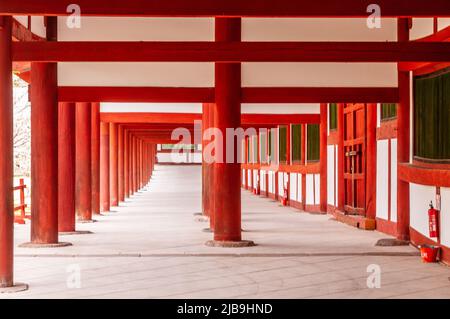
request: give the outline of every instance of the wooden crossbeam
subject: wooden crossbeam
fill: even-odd
[[[88,0],[78,0],[74,2],[80,6],[82,15],[89,16],[151,16],[160,17],[164,16],[183,17],[341,17],[345,18],[352,17],[368,17],[367,7],[375,2],[371,0],[322,0],[318,1],[304,0],[196,0],[189,1],[183,0]],[[430,1],[416,0],[378,0],[374,3],[380,6],[382,17],[450,17],[450,5],[448,0],[434,0]],[[22,0],[18,1],[0,0],[0,14],[5,15],[68,15],[68,6],[74,1],[68,0]]]
[[[307,87],[276,87],[268,88],[244,87],[241,93],[242,99],[242,103],[332,103],[336,102],[343,103],[399,103],[398,88],[382,88],[323,87],[319,88]],[[156,103],[214,103],[215,99],[215,95],[214,88],[152,87],[59,87],[59,102],[91,102],[99,101],[103,102]]]
[[[450,62],[450,42],[302,42],[150,42],[15,42],[13,46],[13,61],[51,62]]]

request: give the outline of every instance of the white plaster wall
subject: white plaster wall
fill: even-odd
[[[304,174],[298,174],[297,189],[297,197],[299,202],[302,202],[302,186],[303,188],[302,181],[302,177],[303,179],[302,175]]]
[[[450,188],[441,188],[441,202],[440,223],[440,227],[441,243],[446,246],[450,248]]]
[[[291,173],[290,176],[290,185],[289,196],[291,200],[298,201],[297,192],[298,174],[296,173]]]
[[[262,170],[260,172],[260,185],[261,191],[266,191],[266,175],[265,177],[266,171]]]
[[[40,16],[35,16],[31,17],[31,31],[35,34],[41,37],[46,37],[46,28],[44,24],[44,17]]]
[[[397,67],[395,63],[286,63],[259,63],[242,63],[242,87],[294,87],[298,86],[303,87],[397,87]]]
[[[271,103],[265,104],[252,103],[252,104],[247,103],[243,103],[241,106],[241,112],[245,114],[320,114],[320,104],[316,103],[299,103],[275,104]]]
[[[122,112],[137,113],[147,112],[148,113],[197,113],[199,114],[202,113],[202,105],[198,103],[101,103],[100,112],[105,113],[118,113]]]
[[[214,41],[214,18],[170,18],[166,17],[162,18],[124,17],[82,17],[81,22],[81,28],[68,28],[66,24],[66,17],[58,17],[58,40],[61,41]]]
[[[247,174],[248,186],[250,186],[252,182],[252,170],[247,170]]]
[[[410,39],[413,40],[425,37],[433,33],[433,18],[413,18],[413,26],[411,30],[410,31]]]
[[[242,37],[243,41],[396,41],[397,37],[396,31],[397,29],[396,19],[382,19],[382,27],[379,29],[369,29],[367,26],[367,19],[363,18],[349,18],[345,19],[335,18],[304,18],[300,19],[296,18],[244,18],[242,21]]]
[[[378,128],[381,127],[381,105],[379,102],[377,105],[377,126]]]
[[[319,205],[320,203],[320,174],[316,174],[314,175],[315,183],[315,205]]]
[[[152,63],[128,63],[124,62],[116,63],[105,62],[97,63],[85,62],[81,63],[75,62],[66,62],[62,63],[58,63],[58,82],[59,86],[117,86],[134,87],[145,86],[168,87],[214,87],[214,63],[180,63],[176,62]]]
[[[397,169],[398,171],[397,162],[397,139],[392,139],[391,142],[391,208],[391,221],[396,222],[397,222]]]
[[[445,28],[450,26],[450,18],[439,18],[438,21],[438,30],[441,30]]]
[[[306,204],[309,205],[316,205],[320,204],[320,175],[318,174],[307,174],[306,177]]]
[[[376,189],[376,217],[388,220],[388,191],[388,167],[387,163],[389,162],[388,153],[388,140],[378,140],[377,143],[377,166]]]
[[[273,186],[274,182],[274,178],[273,173],[274,172],[270,171],[268,173],[268,189],[269,193],[274,193],[274,188]]]
[[[258,170],[253,170],[253,187],[255,188],[257,187],[258,177]]]
[[[278,193],[280,196],[284,196],[284,182],[285,178],[284,173],[279,173],[278,176],[278,183],[277,187]]]
[[[21,24],[27,28],[28,28],[28,17],[26,16],[14,16],[13,18],[19,22]]]
[[[337,206],[335,202],[335,161],[335,146],[333,145],[328,145],[327,148],[327,198],[328,204],[333,206]]]
[[[429,237],[428,218],[428,214],[429,204],[432,200],[435,204],[436,196],[436,187],[432,186],[418,185],[419,184],[410,183],[410,224],[412,228],[413,228],[425,236]]]

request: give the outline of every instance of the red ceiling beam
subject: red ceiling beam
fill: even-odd
[[[332,102],[347,103],[398,103],[398,88],[342,88],[332,87],[328,88],[292,87],[264,88],[263,87],[253,88],[247,87],[242,89],[242,103],[328,103]],[[140,87],[59,87],[59,101],[64,102],[123,102],[136,103],[140,102],[157,103],[214,103],[215,99],[214,88],[186,88]]]
[[[100,116],[101,121],[105,122],[126,123],[153,123],[176,124],[191,124],[202,119],[202,115],[197,113],[126,113],[122,112],[120,113],[101,113]],[[243,126],[249,126],[253,125],[258,126],[267,125],[269,126],[281,124],[295,123],[299,124],[308,123],[320,123],[320,114],[241,114],[241,122]],[[150,127],[140,127],[144,130],[152,129],[161,130],[160,126],[154,128]],[[133,129],[129,127],[125,127],[128,129]]]
[[[82,14],[88,16],[140,16],[211,17],[219,16],[226,17],[310,17],[368,17],[367,8],[374,0],[322,0],[318,1],[304,0],[198,0],[191,1],[181,0],[97,0],[77,0],[76,3],[80,6]],[[450,17],[450,6],[448,0],[434,0],[425,2],[421,0],[377,0],[376,3],[381,7],[383,17]],[[67,7],[74,1],[68,0],[22,0],[18,1],[0,0],[0,14],[7,15],[67,15]]]
[[[93,102],[91,101],[112,102],[148,102],[171,103],[209,103],[214,102],[214,88],[193,88],[171,87],[59,87],[59,100],[64,101]]]
[[[448,62],[450,58],[450,42],[419,42],[270,42],[17,42],[13,43],[13,61],[50,62]]]

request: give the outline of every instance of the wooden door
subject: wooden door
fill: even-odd
[[[344,209],[346,213],[357,215],[365,215],[366,206],[365,204],[366,168],[366,104],[346,104],[344,107],[344,176],[345,194]]]

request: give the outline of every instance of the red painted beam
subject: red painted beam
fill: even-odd
[[[274,87],[270,88],[256,87],[246,87],[241,90],[241,103],[329,103],[338,101],[344,103],[398,103],[399,99],[398,88],[384,88],[380,87],[366,88],[336,87],[323,87],[319,88],[309,87]],[[110,102],[130,102],[187,103],[214,103],[215,99],[214,88],[148,87],[59,87],[59,100],[62,102],[72,102],[76,101],[87,102],[95,101]]]
[[[205,0],[186,1],[182,0],[130,0],[126,1],[116,0],[77,0],[77,4],[81,7],[82,14],[86,16],[151,16],[160,17],[165,16],[188,17],[368,17],[367,7],[374,2],[370,0],[341,0],[337,2],[333,0],[310,1],[306,0],[217,0],[213,1]],[[377,0],[377,4],[382,8],[382,16],[387,17],[450,17],[450,7],[447,0],[433,0],[424,4],[423,0]],[[7,15],[57,15],[61,16],[68,15],[67,8],[71,1],[67,0],[56,1],[52,0],[24,0],[18,1],[0,0],[0,14]]]
[[[173,103],[214,102],[214,88],[192,88],[170,87],[59,87],[59,97],[60,101],[87,101],[116,102],[148,102]]]
[[[450,42],[416,42],[13,42],[13,61],[49,62],[227,62],[231,63],[238,62],[445,62],[449,61]]]

